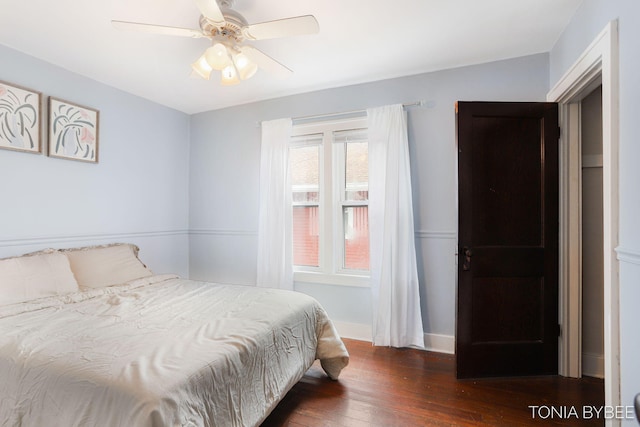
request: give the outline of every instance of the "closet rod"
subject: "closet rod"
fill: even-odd
[[[303,116],[292,118],[293,121],[303,121],[319,119],[330,117],[349,116],[347,115],[366,114],[366,109],[361,110],[355,110],[342,112]],[[423,100],[409,103],[402,103],[403,108],[415,106],[423,106],[427,103]]]

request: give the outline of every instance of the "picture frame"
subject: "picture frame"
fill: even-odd
[[[43,148],[42,139],[41,110],[42,98],[41,92],[0,80],[0,148],[33,153],[41,153]]]
[[[49,97],[48,110],[48,155],[52,157],[83,161],[93,163],[98,163],[99,145],[99,111],[95,109],[54,97]]]

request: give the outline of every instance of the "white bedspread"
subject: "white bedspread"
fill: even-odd
[[[322,307],[312,298],[300,293],[241,286],[230,286],[191,281],[165,275],[138,280],[125,285],[93,290],[0,307],[0,426],[251,426],[260,424],[289,389],[297,382],[316,359],[320,359],[327,374],[335,380],[348,361],[348,353]]]

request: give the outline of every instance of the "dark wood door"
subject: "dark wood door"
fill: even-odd
[[[457,108],[459,199],[458,274],[456,353],[458,378],[557,374],[558,341],[558,109],[555,103],[539,103],[459,102]]]

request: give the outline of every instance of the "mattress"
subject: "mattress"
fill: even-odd
[[[300,379],[315,360],[319,359],[328,376],[335,380],[348,362],[348,354],[329,318],[317,301],[304,294],[280,290],[217,284],[181,279],[173,275],[157,275],[120,285],[51,297],[0,307],[0,426],[255,426],[260,424],[292,386]]]

